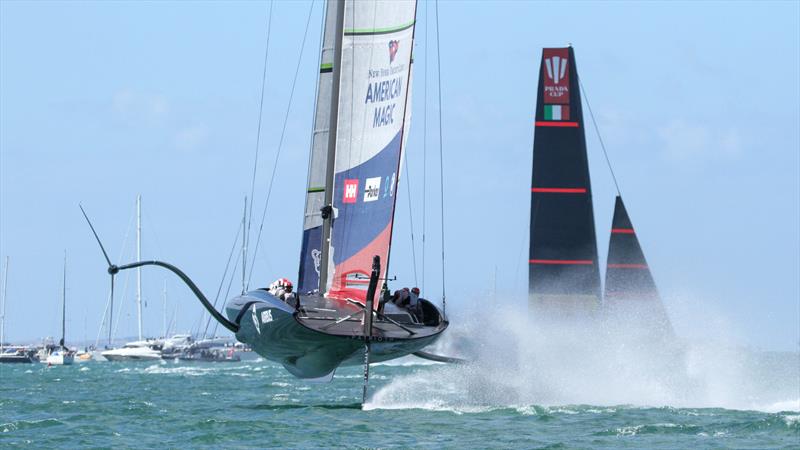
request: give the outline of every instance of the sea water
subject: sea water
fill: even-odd
[[[165,448],[637,448],[800,448],[800,406],[796,398],[748,408],[696,407],[609,401],[590,404],[537,402],[516,390],[520,380],[483,380],[474,367],[442,365],[407,357],[393,364],[380,364],[372,366],[369,401],[361,408],[362,371],[359,367],[340,368],[331,384],[309,384],[296,379],[278,365],[260,359],[234,363],[133,362],[123,363],[97,362],[49,367],[43,364],[0,366],[0,447],[60,448],[65,447]],[[772,365],[795,364],[795,354],[762,354]]]
[[[361,406],[363,368],[341,367],[330,384],[311,384],[295,378],[279,365],[259,358],[235,363],[174,362],[92,362],[48,368],[45,364],[0,364],[0,448],[112,447],[117,448],[567,448],[593,449],[600,448],[785,448],[800,449],[800,355],[795,352],[761,352],[707,339],[695,344],[679,339],[668,346],[648,341],[648,330],[638,333],[629,326],[615,326],[612,332],[587,325],[561,326],[547,334],[520,317],[460,316],[430,352],[465,357],[471,362],[460,365],[433,363],[413,356],[371,366],[368,401]]]

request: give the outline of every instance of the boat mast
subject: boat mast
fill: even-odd
[[[247,251],[247,198],[245,195],[244,200],[244,210],[242,222],[242,233],[243,237],[242,244],[242,294],[246,293],[246,273]]]
[[[342,47],[343,43],[345,0],[336,1],[336,23],[334,45],[331,104],[331,109],[328,141],[325,186],[325,196],[322,216],[323,222],[320,269],[319,274],[319,293],[324,293],[327,289],[330,254],[330,243],[332,222],[334,218],[334,213],[332,209],[333,199],[333,189],[335,170],[335,161],[338,123],[338,112],[341,72]]]
[[[7,295],[7,284],[8,276],[9,258],[7,255],[4,274],[2,302],[2,308],[0,308],[0,354],[2,353],[4,340],[4,330],[5,310]]]
[[[63,276],[62,281],[62,337],[60,341],[61,348],[65,348],[65,320],[66,298],[66,271],[67,255],[65,249],[64,254]]]
[[[143,340],[142,325],[142,309],[141,286],[141,267],[137,267],[137,291],[136,295],[138,319],[138,340]],[[141,195],[137,195],[137,262],[141,262]]]
[[[167,283],[164,279],[163,298],[163,334],[162,334],[165,339],[167,338]]]
[[[111,281],[111,288],[109,296],[110,301],[109,299],[110,305],[108,319],[108,346],[110,349],[112,342],[112,336],[113,314],[114,292],[114,277],[112,274]]]

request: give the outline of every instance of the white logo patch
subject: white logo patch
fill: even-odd
[[[254,303],[252,306],[252,313],[251,315],[253,323],[254,323],[255,329],[259,335],[261,333],[260,326],[257,315],[256,309],[256,305]]]
[[[318,276],[320,276],[321,253],[321,251],[317,249],[312,249],[311,254],[313,260],[314,266],[314,268]]]
[[[559,84],[560,81],[564,78],[567,65],[567,60],[563,59],[558,56],[552,56],[554,57],[545,59],[545,64],[548,76],[555,84]]]
[[[267,309],[269,310],[262,311],[261,316],[261,322],[265,324],[270,322],[273,321],[273,316],[272,318],[271,310]]]
[[[380,188],[382,177],[378,176],[380,177],[367,178],[365,185],[363,202],[369,202],[378,200],[380,196]]]

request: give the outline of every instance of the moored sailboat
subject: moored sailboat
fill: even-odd
[[[53,346],[49,348],[45,362],[49,365],[71,365],[74,361],[74,352],[67,348],[65,344],[66,303],[66,253],[65,251],[64,260],[62,292],[62,335],[60,340],[58,346]]]
[[[5,346],[5,314],[7,299],[7,291],[9,259],[8,255],[5,260],[5,268],[3,274],[3,282],[2,299],[0,299],[0,363],[31,363],[39,360],[35,354],[35,351],[21,346]]]
[[[109,361],[148,361],[161,359],[161,350],[164,343],[162,340],[152,339],[144,339],[143,334],[142,309],[141,268],[137,268],[136,289],[137,324],[138,338],[136,341],[129,342],[119,348],[110,349],[101,352],[101,356]],[[141,261],[141,246],[142,240],[141,233],[142,229],[141,224],[141,195],[138,194],[136,204],[136,255],[137,261]],[[109,342],[111,333],[111,318],[109,318]],[[113,302],[113,290],[109,301]]]

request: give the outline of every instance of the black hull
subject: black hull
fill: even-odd
[[[32,357],[20,355],[2,355],[0,358],[0,363],[20,363],[24,364],[28,363],[32,363],[35,361]]]
[[[316,295],[301,297],[302,310],[297,312],[293,307],[264,291],[258,290],[233,299],[227,304],[225,312],[231,321],[237,322],[240,328],[236,335],[238,340],[249,345],[260,355],[269,360],[280,363],[291,373],[300,378],[311,379],[329,377],[338,366],[363,365],[363,354],[366,338],[363,334],[360,307],[347,305],[338,300],[329,300]],[[438,320],[435,325],[413,324],[402,324],[406,329],[386,321],[376,320],[370,337],[371,347],[370,362],[381,362],[412,354],[435,342],[448,325],[448,321]]]

